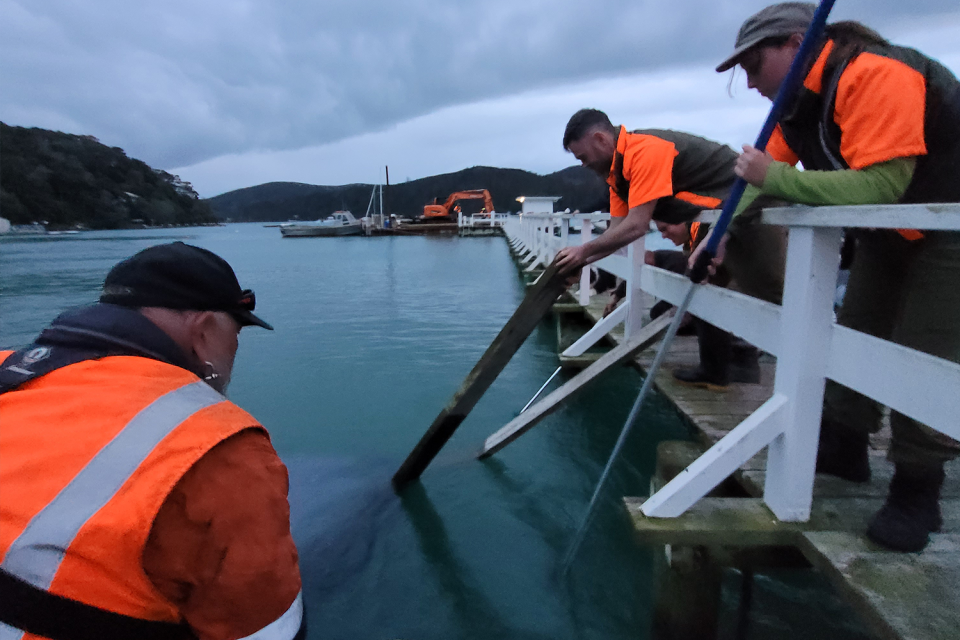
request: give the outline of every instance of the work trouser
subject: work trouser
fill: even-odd
[[[924,239],[909,242],[893,231],[873,231],[859,230],[854,232],[857,241],[856,251],[844,300],[838,315],[838,324],[955,362],[960,362],[960,232],[926,232]],[[960,453],[960,443],[941,433],[894,411],[891,416],[892,443],[887,456],[895,463],[913,465],[935,465],[953,459]],[[823,417],[834,425],[864,434],[875,432],[880,428],[881,408],[876,402],[833,381],[827,381]],[[869,354],[863,354],[864,366],[869,366]]]
[[[733,219],[728,227],[726,248],[721,269],[725,271],[720,280],[711,279],[712,283],[771,303],[780,304],[783,294],[786,253],[786,230],[782,227],[760,224],[759,219],[760,212],[759,207],[773,204],[764,197],[756,202],[741,215]],[[709,375],[721,381],[728,379],[730,364],[747,367],[754,366],[758,352],[755,348],[735,339],[732,335],[698,318],[697,329],[700,346],[701,367]]]
[[[766,198],[760,199],[728,225],[728,238],[723,263],[717,275],[709,279],[711,283],[779,305],[783,294],[786,253],[786,230],[782,227],[759,224],[760,206],[769,206],[774,203]],[[728,377],[730,364],[749,366],[757,355],[756,349],[745,345],[723,330],[697,318],[696,325],[702,369],[713,378],[723,381]],[[663,268],[683,273],[686,265],[685,256],[681,262],[675,257],[669,265],[664,258]]]
[[[761,196],[746,211],[732,220],[727,231],[728,237],[723,265],[727,270],[731,279],[729,289],[775,304],[781,304],[784,286],[787,232],[784,227],[760,224],[760,207],[774,205],[773,201]]]

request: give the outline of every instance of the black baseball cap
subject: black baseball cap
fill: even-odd
[[[273,330],[272,326],[252,313],[255,308],[255,295],[253,291],[241,289],[235,273],[228,263],[211,251],[180,242],[175,242],[147,248],[115,265],[106,276],[100,302],[128,307],[157,307],[180,310],[219,311],[230,313],[242,327],[254,325]]]

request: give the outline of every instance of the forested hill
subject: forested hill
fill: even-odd
[[[596,174],[582,167],[575,166],[544,176],[521,170],[486,167],[474,167],[460,171],[399,183],[384,190],[386,212],[408,217],[422,215],[423,206],[437,197],[442,203],[452,192],[470,189],[489,189],[498,212],[519,211],[518,196],[561,196],[555,210],[566,209],[588,211],[607,209],[609,203],[607,186]],[[275,182],[229,192],[207,200],[219,219],[237,221],[283,221],[291,219],[312,220],[327,216],[333,211],[343,209],[351,210],[358,218],[366,212],[372,189],[370,184],[354,184],[339,186],[321,186],[296,183]],[[479,201],[465,201],[462,206],[465,213],[477,212],[483,203]]]
[[[108,229],[149,225],[198,224],[216,221],[208,204],[199,198],[191,185],[166,172],[153,169],[141,161],[128,157],[121,148],[104,146],[92,136],[81,136],[34,128],[21,128],[0,123],[0,215],[14,224],[44,223],[51,229],[77,228]]]

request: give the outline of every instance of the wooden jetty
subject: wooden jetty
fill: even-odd
[[[949,464],[942,494],[943,526],[921,554],[896,553],[874,545],[863,535],[868,521],[883,503],[894,468],[884,457],[890,438],[888,427],[871,438],[872,481],[861,485],[812,473],[823,381],[829,376],[953,436],[960,436],[960,366],[833,325],[832,298],[840,226],[960,230],[960,205],[771,210],[765,213],[764,222],[791,227],[785,301],[782,308],[722,290],[709,291],[700,305],[695,298],[691,311],[781,357],[762,355],[760,385],[731,384],[728,391],[719,393],[683,385],[672,379],[672,370],[698,364],[696,337],[676,337],[655,381],[657,388],[692,427],[697,441],[661,443],[650,497],[627,497],[623,500],[634,521],[638,543],[656,548],[658,595],[654,615],[654,635],[661,638],[712,638],[717,633],[721,569],[733,566],[745,575],[775,567],[808,567],[823,574],[877,636],[886,639],[943,639],[960,637],[960,460]],[[587,348],[602,339],[614,345],[611,354],[639,336],[654,292],[676,304],[687,285],[677,276],[642,266],[642,238],[623,256],[608,258],[597,264],[628,280],[628,298],[612,321],[600,318],[607,295],[590,297],[586,274],[573,298],[555,305],[559,318],[574,314],[601,329],[566,347],[567,363],[593,367],[590,379],[599,374],[597,353],[581,360]],[[571,241],[564,229],[575,216],[536,215],[505,231],[521,271],[535,272]],[[489,439],[482,455],[491,455],[517,437],[509,428],[520,420],[523,433],[566,398],[563,387],[545,398]],[[659,342],[628,358],[642,372],[651,364]],[[578,243],[591,239],[590,224],[601,215],[582,216],[586,229]],[[796,335],[796,345],[781,343],[781,328]],[[840,366],[855,357],[861,366]],[[802,404],[789,398],[813,398]]]
[[[365,236],[424,236],[449,236],[458,235],[462,237],[503,235],[503,225],[511,216],[506,213],[459,215],[457,221],[420,221],[394,216],[386,217],[382,215],[370,216],[364,228]]]

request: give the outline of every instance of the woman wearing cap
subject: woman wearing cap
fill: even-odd
[[[833,205],[960,202],[960,83],[944,66],[916,51],[894,45],[858,22],[841,22],[827,26],[825,40],[806,74],[803,87],[769,142],[766,154],[746,145],[735,172],[753,186],[747,195],[767,194],[806,205]],[[953,232],[920,232],[912,230],[855,230],[857,249],[843,307],[838,314],[839,324],[960,363],[960,234]],[[939,501],[945,462],[958,456],[960,443],[894,411],[891,421],[894,438],[888,455],[897,467],[885,505],[871,520],[866,534],[874,541],[899,551],[921,550],[941,524]],[[716,69],[719,73],[738,65],[747,73],[748,85],[772,101],[795,57],[816,7],[805,3],[781,3],[762,10],[742,24],[734,53]],[[859,482],[869,481],[868,435],[879,428],[880,408],[871,400],[828,380],[816,470]],[[801,161],[805,172],[794,167]]]

